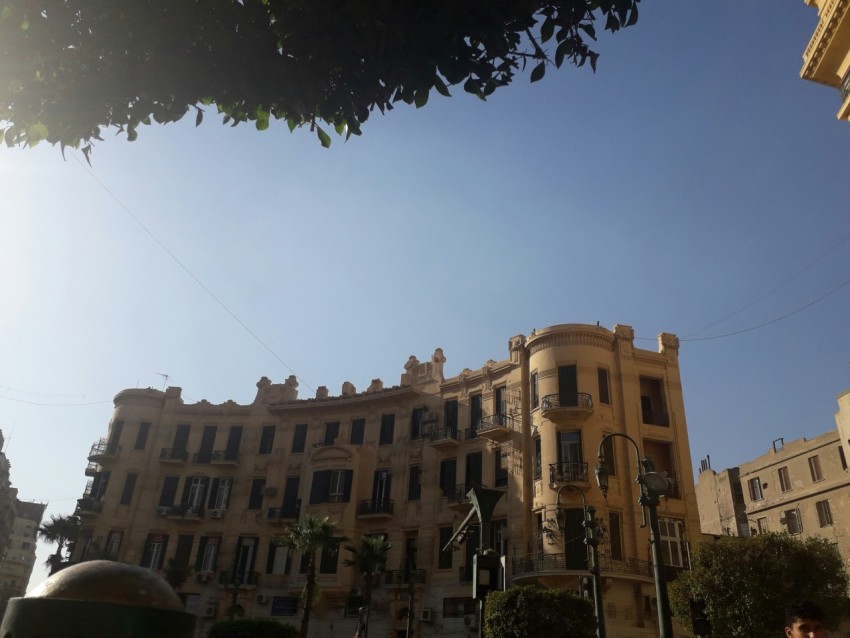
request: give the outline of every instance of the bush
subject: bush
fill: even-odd
[[[550,638],[595,638],[596,622],[592,604],[566,589],[544,589],[534,586],[521,586],[502,591],[491,592],[488,596],[485,607],[485,621],[484,634],[485,638],[523,638],[535,636]]]
[[[208,634],[208,638],[296,638],[298,631],[296,627],[290,624],[283,624],[273,620],[259,619],[242,619],[238,620],[221,621],[214,624]]]

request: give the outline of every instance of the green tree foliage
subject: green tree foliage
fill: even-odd
[[[794,599],[807,598],[821,606],[827,617],[827,624],[834,625],[848,615],[848,577],[838,550],[825,539],[817,537],[803,539],[785,534],[768,533],[750,537],[722,537],[717,542],[699,544],[692,556],[692,568],[681,575],[670,587],[671,606],[675,617],[685,626],[691,628],[689,600],[704,601],[707,618],[712,624],[713,635],[731,638],[773,638],[783,632],[785,607]]]
[[[484,99],[528,67],[531,81],[541,80],[549,64],[560,67],[565,60],[581,67],[587,61],[595,69],[598,56],[586,43],[596,38],[597,25],[612,32],[636,23],[638,0],[416,0],[340,0],[336,1],[266,0],[3,0],[0,4],[0,121],[8,121],[4,134],[6,145],[33,145],[43,138],[54,144],[80,146],[88,154],[92,139],[99,139],[104,128],[115,127],[133,141],[141,124],[174,122],[193,111],[199,124],[206,106],[214,106],[226,123],[253,122],[259,131],[267,128],[271,119],[284,119],[291,130],[306,124],[315,130],[323,146],[331,139],[318,122],[324,121],[339,133],[356,134],[374,109],[384,112],[400,101],[422,108],[433,90],[447,97],[452,85]]]
[[[592,604],[566,589],[544,589],[533,586],[521,586],[502,591],[495,591],[488,594],[485,610],[484,638],[523,638],[533,636],[539,636],[549,638],[594,638],[596,634],[596,622]]]
[[[308,629],[314,600],[316,592],[316,557],[318,552],[322,550],[336,548],[346,539],[337,534],[336,523],[327,517],[320,518],[308,513],[302,522],[288,526],[277,541],[283,545],[300,552],[303,556],[307,556],[306,581],[303,593],[304,603],[304,610],[300,630],[300,638],[307,638]]]
[[[355,568],[362,577],[363,583],[363,589],[362,594],[365,607],[371,604],[371,595],[377,575],[381,572],[386,561],[388,553],[393,545],[381,535],[369,535],[361,538],[357,546],[348,545],[344,548],[353,554],[352,558],[343,560],[344,564]]]
[[[55,553],[49,556],[45,564],[49,567],[51,574],[58,570],[61,563],[67,559],[64,553],[65,549],[71,547],[77,538],[80,526],[80,519],[75,516],[59,516],[51,515],[50,520],[41,524],[37,530],[38,537],[48,543],[56,543],[57,547]]]
[[[242,619],[238,620],[221,621],[214,624],[208,634],[208,638],[295,638],[298,634],[297,628],[290,624],[283,624],[272,620],[260,619]]]

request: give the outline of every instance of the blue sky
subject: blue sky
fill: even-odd
[[[211,112],[197,130],[192,123],[142,128],[134,144],[109,136],[95,148],[91,170],[73,153],[64,161],[56,148],[0,149],[0,421],[20,498],[50,502],[48,514],[70,514],[85,485],[84,469],[90,444],[106,432],[113,394],[126,387],[163,387],[162,372],[192,400],[250,402],[261,375],[281,382],[294,370],[301,379],[301,397],[323,384],[336,394],[346,379],[362,391],[375,376],[396,384],[409,354],[423,359],[442,346],[448,375],[506,357],[508,337],[555,323],[631,324],[650,349],[661,331],[697,338],[735,332],[776,319],[828,293],[850,278],[850,232],[845,173],[850,124],[836,121],[838,91],[799,79],[802,53],[817,22],[816,11],[799,2],[647,0],[636,27],[601,37],[598,73],[565,68],[532,85],[525,76],[484,103],[456,88],[452,100],[435,95],[423,110],[401,105],[387,116],[373,115],[361,137],[325,150],[308,131],[222,127]],[[799,314],[735,337],[682,342],[680,357],[694,468],[707,453],[717,470],[766,452],[773,439],[812,436],[832,429],[836,394],[850,387],[847,322],[850,284]],[[134,217],[275,353],[271,354],[199,286],[139,224]]]

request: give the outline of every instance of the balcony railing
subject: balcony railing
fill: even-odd
[[[458,428],[439,428],[428,431],[427,435],[430,439],[432,443],[450,442],[459,443]]]
[[[506,430],[510,430],[514,429],[514,423],[513,419],[510,415],[497,413],[483,417],[479,420],[477,428],[479,434],[481,434],[493,431]]]
[[[669,426],[669,416],[666,412],[660,411],[642,410],[642,422],[646,424],[662,426]]]
[[[467,502],[467,495],[469,491],[475,487],[480,488],[487,488],[487,486],[477,482],[468,482],[451,487],[444,488],[443,495],[450,501],[461,503]]]
[[[237,464],[239,457],[238,453],[226,450],[217,450],[212,453],[212,463],[227,464]]]
[[[100,513],[103,508],[103,502],[97,499],[89,497],[85,497],[77,500],[76,513]]]
[[[288,520],[296,520],[299,518],[301,509],[301,499],[297,499],[295,506],[277,507],[269,507],[267,513],[267,520],[273,521]]]
[[[839,87],[839,92],[841,97],[842,103],[846,102],[850,94],[850,69],[845,73],[845,74]]]
[[[203,507],[183,505],[178,505],[168,508],[167,515],[168,517],[190,519],[200,519],[204,517],[205,511]]]
[[[511,566],[512,574],[514,578],[529,574],[553,571],[558,572],[567,569],[578,571],[583,571],[587,569],[583,564],[579,564],[584,557],[580,555],[575,565],[571,566],[567,564],[565,553],[546,554],[538,553],[529,555],[513,556],[509,557]],[[611,560],[608,556],[600,555],[600,569],[603,574],[607,572],[644,576],[649,578],[653,577],[652,565],[650,561],[631,558],[623,560]]]
[[[359,501],[357,512],[357,516],[384,515],[393,515],[394,502],[392,499],[384,498],[385,499],[365,500]]]
[[[593,406],[591,394],[578,392],[574,398],[566,398],[562,399],[560,394],[550,394],[543,397],[541,406],[543,411],[560,408],[580,408],[592,410]]]
[[[588,464],[584,462],[562,462],[550,464],[550,476],[549,480],[550,484],[580,482],[588,482]]]
[[[385,572],[385,585],[390,586],[397,586],[413,584],[424,584],[426,581],[426,571],[423,569],[404,569],[402,570],[393,570]]]
[[[162,448],[159,457],[161,461],[182,462],[188,461],[189,455],[187,450],[180,448]]]
[[[233,587],[235,585],[239,587],[254,587],[258,584],[260,576],[258,572],[237,572],[234,580],[234,575],[232,570],[228,570],[219,572],[219,585],[226,587]]]
[[[475,426],[471,428],[464,429],[464,440],[473,440],[478,438],[478,430]]]
[[[102,438],[92,444],[88,458],[89,462],[98,459],[102,459],[116,456],[120,452],[121,446],[114,443],[109,443],[107,439]]]

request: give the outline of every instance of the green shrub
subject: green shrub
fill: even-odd
[[[259,619],[241,619],[216,622],[208,632],[208,638],[296,638],[298,631],[296,627],[290,624],[283,624],[273,620]]]
[[[502,591],[490,592],[485,609],[484,638],[525,638],[535,636],[550,638],[595,638],[596,622],[592,604],[566,589],[544,589],[534,586],[521,586]]]

